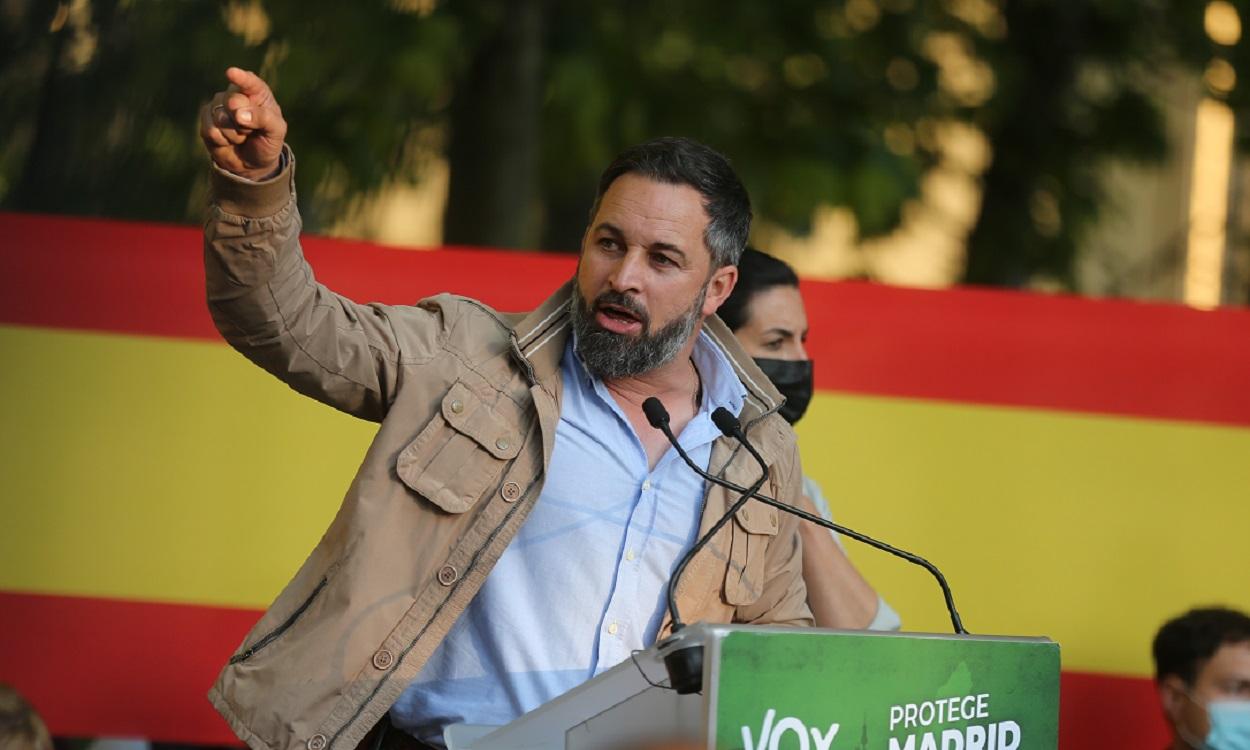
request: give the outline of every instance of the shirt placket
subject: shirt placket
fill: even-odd
[[[658,490],[655,474],[649,471],[645,476],[639,489],[639,494],[626,520],[623,540],[616,563],[616,579],[602,623],[596,662],[596,673],[602,672],[628,658],[633,649],[641,646],[640,638],[637,595],[641,568],[641,557],[645,551],[649,537],[649,530],[654,521],[656,498]]]

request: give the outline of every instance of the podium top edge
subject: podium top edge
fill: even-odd
[[[1054,640],[1044,636],[997,635],[916,632],[904,631],[878,631],[795,627],[789,626],[697,623],[689,626],[679,633],[679,640],[707,641],[720,639],[732,633],[827,635],[832,634],[872,638],[893,638],[943,640],[1052,644],[1059,645]]]

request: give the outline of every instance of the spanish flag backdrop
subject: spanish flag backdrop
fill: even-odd
[[[799,430],[806,471],[821,483],[840,521],[928,556],[948,574],[967,627],[978,634],[1047,635],[1063,645],[1062,748],[1162,747],[1165,731],[1153,695],[1148,644],[1161,621],[1193,605],[1219,603],[1250,609],[1250,313],[973,290],[922,292],[866,284],[804,282],[819,391]],[[197,743],[234,740],[203,697],[218,669],[321,536],[353,475],[375,427],[298,396],[222,344],[205,311],[199,234],[195,229],[0,213],[0,642],[0,677],[27,695],[59,736],[137,736]],[[416,252],[307,237],[306,251],[323,282],[354,299],[406,303],[439,291],[456,291],[508,310],[530,309],[573,272],[573,257],[454,249]],[[928,574],[863,547],[851,556],[900,613],[908,630],[943,631],[949,624]]]

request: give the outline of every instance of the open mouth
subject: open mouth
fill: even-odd
[[[596,308],[596,319],[600,326],[612,332],[629,334],[640,332],[644,328],[643,319],[641,315],[624,306],[610,303],[600,303]]]
[[[626,308],[617,305],[607,304],[601,304],[599,307],[599,312],[613,320],[625,323],[641,323],[641,318]]]

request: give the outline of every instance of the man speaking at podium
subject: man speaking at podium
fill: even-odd
[[[475,300],[442,293],[411,306],[357,304],[318,284],[300,249],[292,151],[283,144],[288,127],[269,87],[253,73],[230,68],[230,86],[203,108],[200,132],[213,162],[213,200],[204,238],[208,301],[216,326],[231,346],[302,394],[381,426],[335,519],[310,556],[226,665],[209,698],[239,736],[255,749],[351,750],[389,713],[391,744],[442,747],[442,728],[453,722],[501,724],[561,694],[653,643],[666,629],[664,589],[678,557],[738,499],[699,480],[644,417],[641,403],[654,395],[666,406],[682,445],[705,469],[747,486],[761,468],[715,428],[709,414],[720,406],[738,416],[771,469],[763,491],[793,504],[801,489],[794,435],[777,411],[782,399],[713,313],[732,290],[751,221],[748,196],[723,155],[687,139],[660,139],[626,150],[603,172],[575,277],[529,314],[502,314]],[[683,620],[809,625],[795,517],[752,501],[696,556],[677,588]]]

